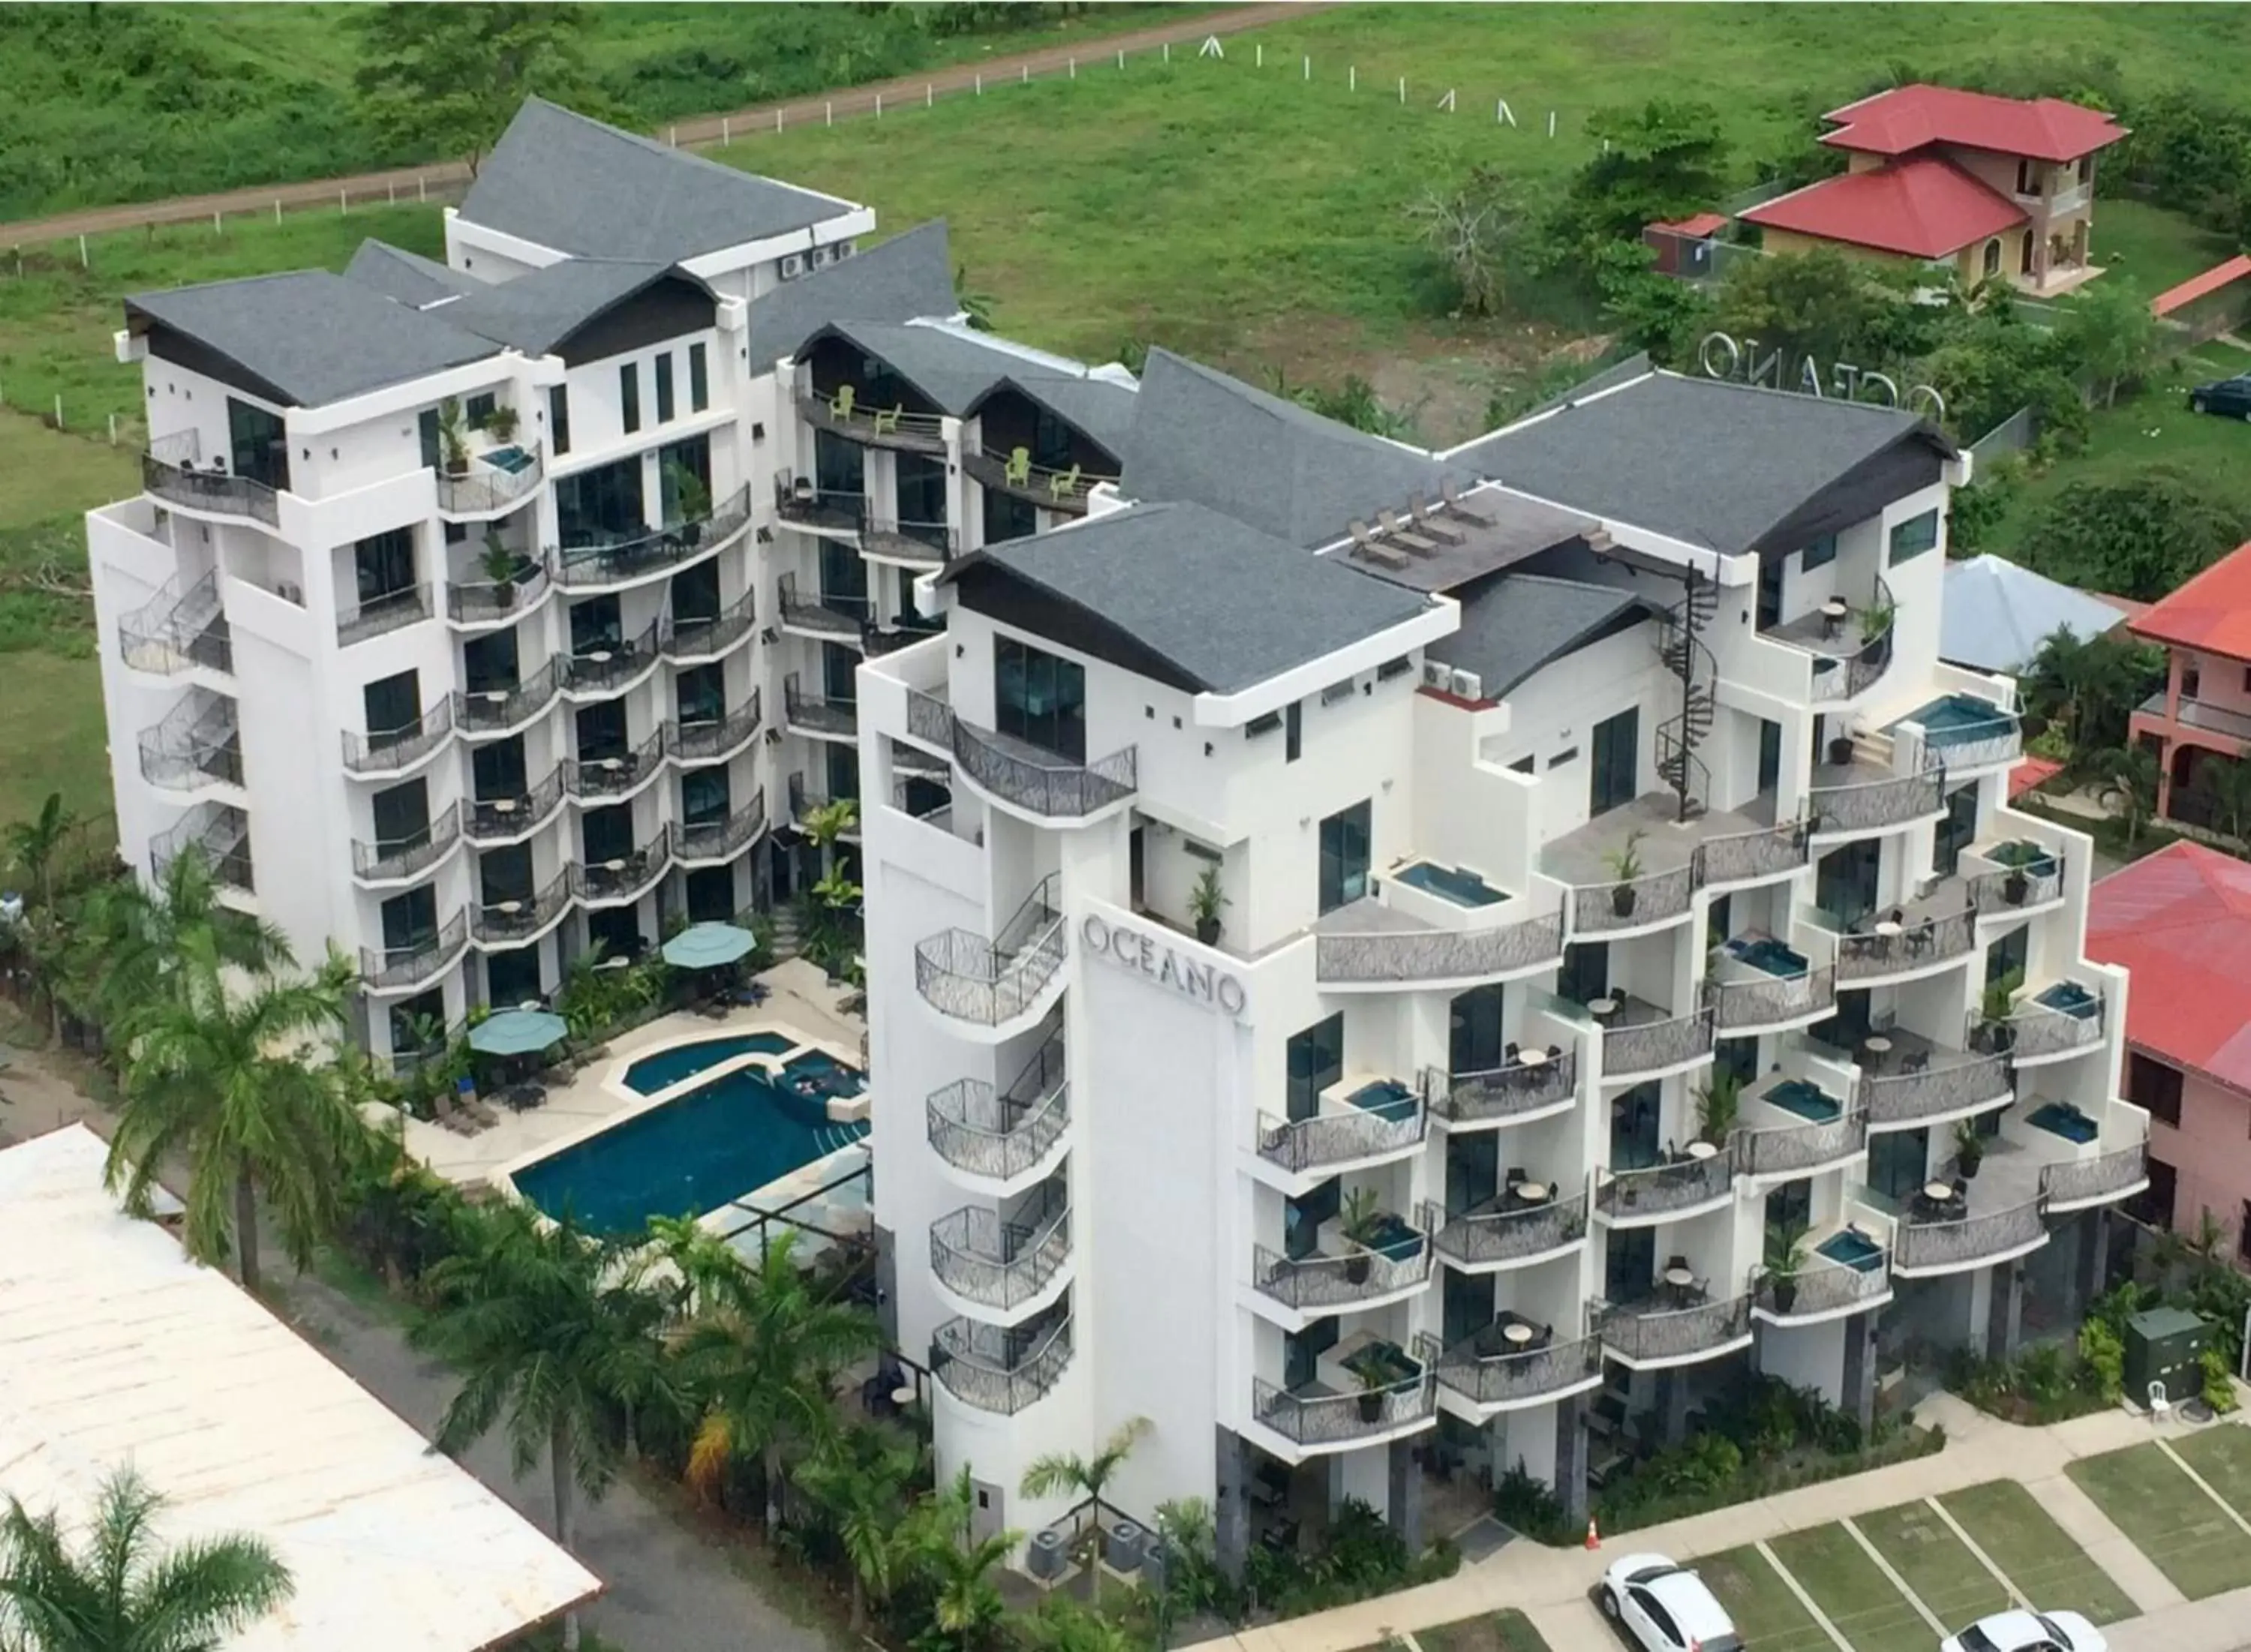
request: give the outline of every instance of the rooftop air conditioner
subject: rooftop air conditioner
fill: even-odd
[[[1444,691],[1450,689],[1452,673],[1451,668],[1441,661],[1425,659],[1422,666],[1422,683],[1423,687]]]
[[[1143,1550],[1147,1535],[1140,1525],[1130,1520],[1121,1520],[1102,1533],[1102,1559],[1110,1569],[1119,1573],[1128,1573],[1138,1570],[1141,1564]]]
[[[1052,1583],[1063,1576],[1068,1566],[1066,1540],[1063,1532],[1051,1528],[1033,1534],[1027,1549],[1027,1569],[1035,1579],[1043,1582]]]
[[[835,255],[831,247],[825,245],[818,245],[812,249],[810,258],[812,266],[817,268],[825,266],[831,262]]]
[[[781,280],[786,280],[796,279],[805,272],[805,261],[802,254],[792,253],[782,256],[779,261],[779,273]]]
[[[834,250],[835,258],[840,260],[851,257],[855,253],[856,248],[854,243],[848,241],[836,245]]]
[[[1470,701],[1478,701],[1483,699],[1481,678],[1477,673],[1457,670],[1451,673],[1451,691],[1455,696]]]

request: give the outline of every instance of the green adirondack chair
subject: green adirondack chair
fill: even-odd
[[[1029,482],[1031,464],[1029,448],[1018,446],[1012,449],[1006,464],[1004,481],[1007,486],[1027,487]]]

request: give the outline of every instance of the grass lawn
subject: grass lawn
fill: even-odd
[[[2229,258],[2240,250],[2227,237],[2201,228],[2179,215],[2138,200],[2098,197],[2094,219],[2093,258],[2105,271],[2095,284],[2104,287],[2124,285],[2144,298],[2151,298]]]
[[[2251,1538],[2152,1442],[2073,1462],[2066,1471],[2101,1507],[2112,1522],[2192,1600],[2251,1585]]]
[[[1841,1525],[1834,1524],[1776,1538],[1769,1547],[1857,1652],[1929,1652],[1932,1637],[1928,1625]]]
[[[2251,1428],[2233,1426],[2206,1428],[2172,1443],[2172,1449],[2240,1513],[2251,1518]]]
[[[1698,1558],[1692,1564],[1728,1611],[1742,1640],[1762,1652],[1833,1652],[1833,1644],[1756,1547],[1746,1546]]]
[[[1456,1622],[1414,1631],[1415,1639],[1425,1652],[1551,1652],[1551,1649],[1524,1614],[1513,1608],[1491,1615],[1462,1620]]]
[[[2021,1592],[2040,1608],[2075,1610],[2100,1625],[2135,1614],[2135,1606],[2019,1483],[1998,1480],[1944,1495],[1940,1503]]]
[[[1928,1504],[1919,1500],[1855,1517],[1856,1525],[1928,1608],[1953,1630],[2010,1605],[2006,1591]]]

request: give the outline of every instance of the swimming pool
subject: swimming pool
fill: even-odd
[[[1815,1248],[1818,1255],[1861,1272],[1874,1271],[1882,1257],[1882,1248],[1871,1240],[1850,1230],[1833,1234]]]
[[[1763,937],[1750,940],[1731,939],[1725,944],[1728,954],[1751,967],[1777,978],[1794,978],[1805,975],[1808,968],[1807,959],[1778,940]]]
[[[1414,1116],[1415,1095],[1407,1086],[1392,1080],[1379,1080],[1362,1086],[1347,1098],[1349,1104],[1395,1122],[1404,1120]]]
[[[1966,695],[1952,695],[1933,701],[1902,720],[1921,725],[1927,746],[1939,748],[1997,736],[2016,727],[2016,719],[1988,702]]]
[[[2026,1122],[2030,1125],[2057,1135],[2077,1144],[2087,1144],[2097,1140],[2100,1128],[2095,1121],[2068,1102],[2048,1102],[2032,1112]]]
[[[512,445],[492,449],[481,455],[484,461],[511,473],[518,473],[529,467],[534,461],[533,456],[521,446]]]
[[[1443,867],[1428,861],[1416,861],[1401,868],[1394,874],[1402,881],[1464,907],[1482,907],[1504,902],[1509,896],[1486,883],[1479,875],[1465,868]]]
[[[2034,1001],[2045,1007],[2077,1019],[2090,1019],[2100,1012],[2101,999],[2077,983],[2067,980],[2054,984],[2037,995]]]
[[[647,1096],[660,1092],[724,1061],[751,1053],[779,1056],[797,1047],[800,1040],[773,1031],[730,1035],[684,1044],[634,1061],[627,1070],[624,1082],[637,1094]]]
[[[1763,1099],[1771,1104],[1815,1123],[1832,1123],[1841,1114],[1841,1104],[1811,1082],[1793,1077],[1783,1081],[1766,1092]]]
[[[513,1178],[517,1191],[551,1218],[569,1213],[590,1232],[637,1234],[652,1215],[700,1215],[724,1206],[868,1135],[867,1123],[831,1122],[823,1101],[786,1093],[757,1070],[742,1069],[713,1081],[518,1170]],[[665,1054],[682,1054],[731,1040],[712,1040]]]

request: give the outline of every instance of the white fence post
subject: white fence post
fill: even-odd
[[[223,235],[223,230],[221,219],[221,212],[216,209],[213,214],[214,235]]]
[[[87,238],[84,234],[80,234],[78,238],[82,266],[90,268],[90,260],[88,253]]]
[[[426,202],[426,176],[418,174],[417,184],[418,195],[418,201]]]
[[[1029,64],[1025,64],[1021,66],[1021,73],[1020,79],[1022,83],[1028,84],[1029,76]]]
[[[107,415],[108,438],[109,445],[114,447],[117,444],[117,418],[114,411]]]
[[[731,146],[731,120],[723,116],[723,149]]]
[[[276,197],[274,205],[274,222],[278,225],[281,222],[282,215],[282,204],[280,198]]]
[[[1406,79],[1404,76],[1400,76],[1397,84],[1399,102],[1403,105],[1406,101]]]
[[[339,189],[340,214],[348,214],[348,189]]]
[[[1302,58],[1302,79],[1309,83],[1311,78],[1311,66],[1309,53]]]
[[[1073,56],[1068,61],[1069,79],[1076,80],[1076,59]]]
[[[1169,64],[1170,57],[1170,43],[1167,41],[1163,44],[1163,60]]]
[[[676,124],[668,128],[668,142],[670,147],[678,148]]]
[[[1548,135],[1552,140],[1556,135],[1556,113],[1551,109],[1548,121]]]
[[[1450,88],[1439,100],[1437,107],[1450,113],[1455,111],[1457,106],[1456,98],[1456,89]]]
[[[1348,91],[1356,91],[1356,66],[1348,66]]]
[[[388,204],[395,205],[397,202],[397,195],[395,179],[388,183]]]
[[[781,108],[778,107],[775,112],[775,129],[778,135],[783,131],[784,112]]]
[[[1117,66],[1122,71],[1126,66],[1126,52],[1121,48],[1116,52]]]
[[[982,84],[981,72],[974,75],[974,94],[981,98]]]
[[[1263,68],[1263,43],[1257,43],[1255,48],[1256,56],[1254,66]]]
[[[829,127],[833,127],[834,120],[834,107],[833,100],[825,102],[825,124]]]
[[[59,392],[54,397],[54,419],[55,428],[59,431],[65,430],[62,395]]]
[[[883,110],[883,100],[880,90],[874,94],[874,114],[876,119],[880,120]]]
[[[925,104],[926,109],[934,107],[934,85],[931,83],[926,83],[925,89]]]

